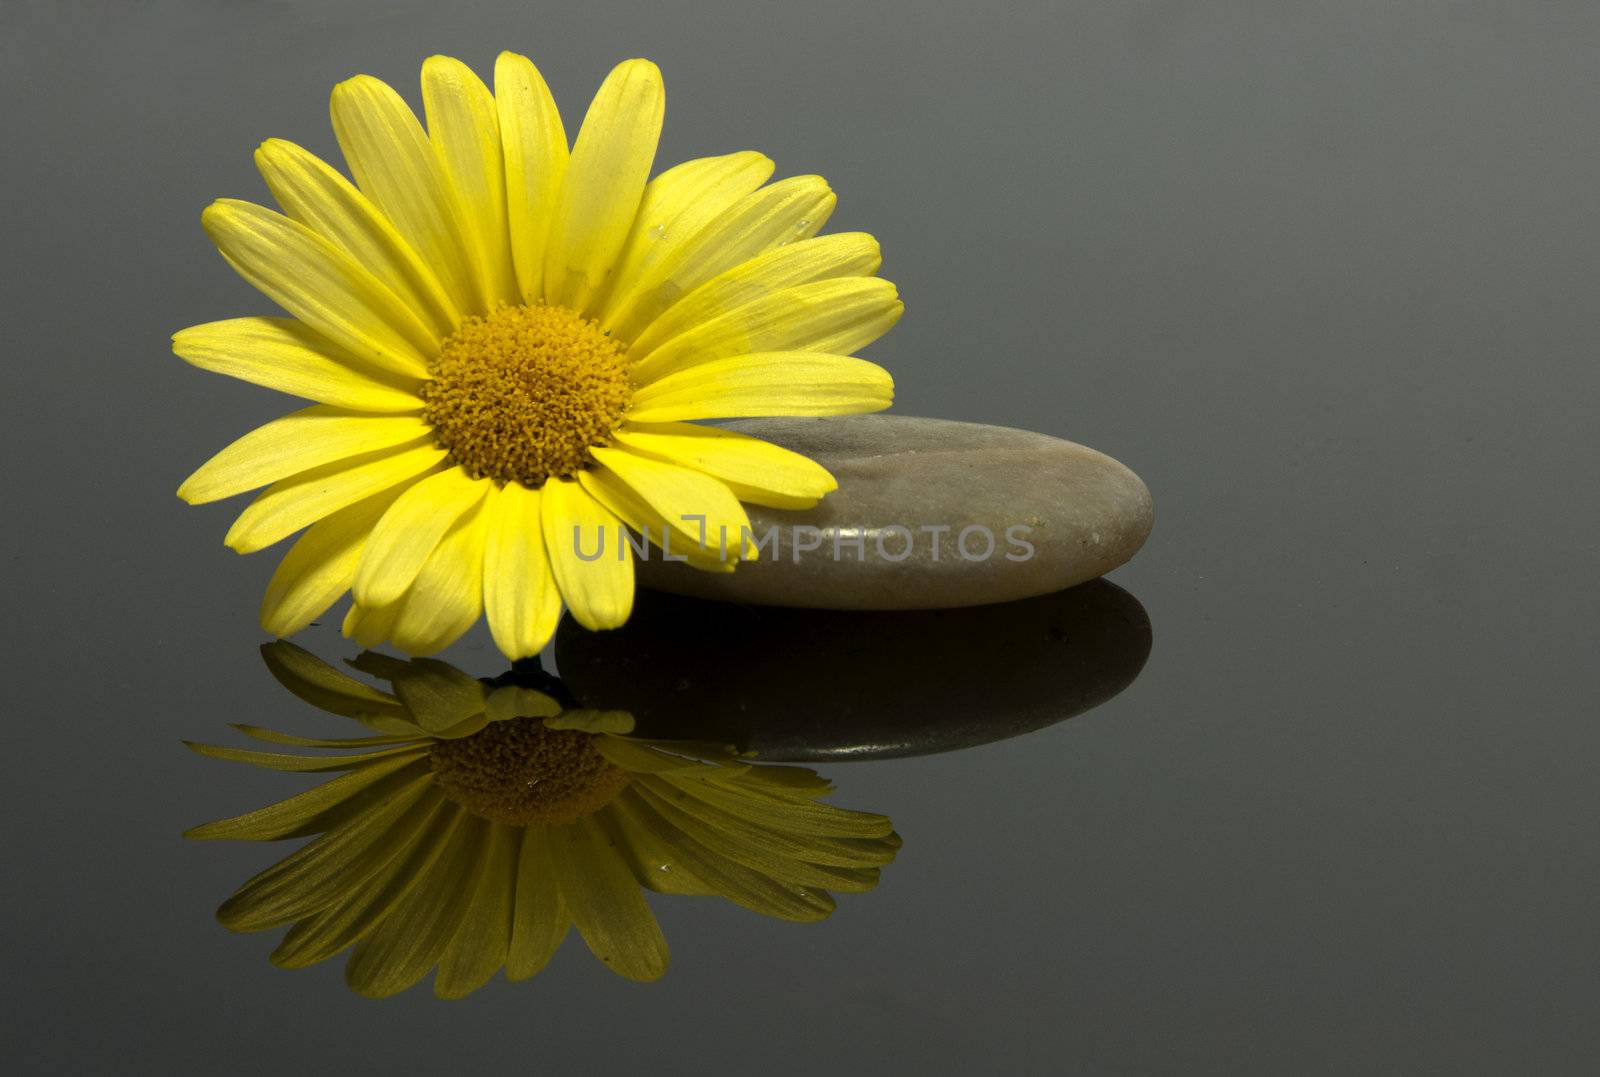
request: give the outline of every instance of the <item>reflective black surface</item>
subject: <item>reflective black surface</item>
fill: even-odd
[[[1063,721],[1112,699],[1136,678],[1151,649],[1149,617],[1134,597],[1103,579],[1058,593],[1018,602],[939,611],[850,612],[731,605],[651,592],[642,595],[628,624],[618,631],[593,634],[567,618],[554,644],[557,663],[574,691],[589,706],[625,710],[636,719],[641,736],[684,736],[729,744],[769,761],[865,760],[928,754],[977,746]]]
[[[0,3],[6,342],[6,848],[7,1058],[20,1072],[554,1072],[1588,1073],[1600,993],[1596,579],[1600,113],[1593,76],[1600,10],[1580,2],[899,5],[593,4],[133,3]],[[196,218],[214,196],[263,197],[249,152],[272,135],[330,154],[328,87],[361,70],[413,91],[420,59],[446,51],[485,69],[502,46],[535,55],[571,121],[612,61],[643,53],[662,63],[670,100],[661,160],[757,146],[786,173],[823,172],[842,196],[830,229],[874,231],[909,307],[903,324],[867,353],[896,373],[900,411],[1034,428],[1109,451],[1144,476],[1158,506],[1152,541],[1113,581],[1148,611],[1155,642],[1139,677],[1085,716],[963,751],[826,766],[841,801],[890,813],[906,844],[878,888],[820,924],[790,928],[715,902],[662,904],[674,963],[656,985],[625,984],[569,944],[537,979],[445,1005],[421,989],[378,1004],[350,995],[333,965],[289,973],[268,967],[269,937],[233,937],[211,919],[217,901],[264,863],[260,850],[183,843],[184,828],[286,795],[294,776],[221,769],[182,750],[229,720],[317,732],[317,713],[288,699],[260,666],[254,616],[273,556],[236,557],[220,541],[237,505],[185,508],[172,491],[197,462],[286,403],[191,371],[166,351],[173,329],[262,306],[209,249]],[[504,667],[479,631],[445,656],[478,677]],[[295,639],[328,659],[354,652],[327,623]],[[825,672],[808,666],[774,689],[801,698]]]

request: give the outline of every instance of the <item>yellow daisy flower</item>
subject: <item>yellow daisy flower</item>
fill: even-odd
[[[881,261],[877,241],[862,232],[818,236],[836,201],[823,178],[803,175],[768,184],[774,162],[750,150],[688,161],[649,179],[663,116],[664,88],[654,63],[630,59],[607,76],[570,148],[549,89],[528,58],[503,52],[490,89],[459,60],[432,56],[421,69],[426,130],[399,95],[380,80],[360,75],[334,87],[331,120],[354,182],[297,145],[274,138],[261,145],[255,159],[282,213],[228,198],[207,207],[202,224],[229,264],[292,317],[244,317],[196,326],[174,335],[174,352],[192,364],[316,402],[257,429],[222,450],[183,483],[179,496],[203,504],[264,486],[225,537],[239,553],[257,551],[308,527],[273,575],[261,611],[263,627],[280,636],[298,631],[352,589],[345,632],[369,647],[387,639],[415,656],[443,649],[485,614],[497,645],[513,659],[540,652],[565,604],[591,630],[619,626],[632,609],[634,553],[621,538],[621,524],[713,571],[755,554],[741,501],[782,508],[809,507],[837,485],[827,471],[802,455],[697,421],[760,415],[820,416],[878,411],[892,403],[892,378],[877,365],[848,356],[889,330],[904,309],[892,285],[874,275]]]
[[[325,710],[357,719],[376,735],[349,739],[305,738],[240,724],[235,729],[277,745],[338,750],[321,756],[189,744],[199,754],[285,771],[344,774],[280,803],[191,829],[187,838],[265,840],[321,835],[244,884],[217,912],[225,927],[244,932],[292,925],[271,958],[280,967],[304,967],[351,949],[345,979],[360,994],[381,998],[408,989],[436,967],[435,994],[459,998],[486,984],[503,966],[508,980],[526,979],[544,967],[573,924],[596,957],[624,978],[653,981],[667,969],[668,948],[641,888],[665,894],[720,896],[764,915],[805,923],[823,919],[835,908],[829,891],[870,891],[901,843],[888,817],[845,810],[820,801],[832,786],[807,768],[750,764],[720,747],[631,738],[627,714],[577,709],[560,700],[565,689],[528,661],[497,680],[483,683],[442,662],[364,654],[350,664],[391,684],[388,692],[343,674],[299,648],[281,641],[262,648],[269,666],[285,687]]]

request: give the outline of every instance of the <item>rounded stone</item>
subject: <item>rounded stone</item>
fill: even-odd
[[[1061,592],[1005,604],[945,610],[847,611],[747,606],[642,591],[629,622],[615,631],[590,632],[565,617],[555,638],[556,663],[565,685],[586,707],[626,711],[636,719],[635,736],[729,743],[761,760],[791,762],[903,757],[956,750],[1013,737],[1071,718],[1106,702],[1135,681],[1151,651],[1151,622],[1139,601],[1107,580],[1096,580]]]
[[[762,545],[757,558],[728,573],[707,573],[664,558],[657,548],[637,566],[640,585],[695,597],[769,605],[834,609],[938,609],[1004,602],[1055,592],[1103,575],[1128,561],[1144,543],[1154,522],[1151,496],[1145,484],[1128,467],[1095,450],[1053,436],[1003,427],[916,417],[875,415],[819,419],[757,419],[728,423],[729,427],[813,458],[832,472],[840,486],[810,510],[779,510],[747,505],[754,540]]]

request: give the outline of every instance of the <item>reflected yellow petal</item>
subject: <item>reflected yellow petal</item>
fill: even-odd
[[[668,948],[658,924],[629,868],[611,846],[591,816],[550,832],[551,855],[566,906],[590,951],[614,972],[634,981],[656,980],[667,970]]]
[[[416,837],[415,817],[410,814],[432,788],[432,775],[420,775],[395,794],[316,839],[246,882],[216,911],[219,922],[233,931],[257,931],[289,923],[344,899]]]
[[[544,968],[565,937],[571,924],[558,883],[547,830],[542,826],[532,826],[523,830],[515,892],[513,932],[506,963],[506,978],[513,982],[529,978]]]
[[[416,763],[413,757],[402,755],[378,761],[286,800],[237,816],[197,826],[185,832],[184,837],[197,840],[271,840],[301,833],[324,813],[340,805],[382,780],[409,766],[427,767],[425,763]]]
[[[411,892],[448,845],[465,813],[442,796],[431,796],[408,823],[407,839],[383,865],[317,914],[294,925],[271,955],[272,962],[281,968],[305,967],[326,959],[372,933],[397,904]]]
[[[382,713],[392,717],[404,717],[404,710],[394,696],[355,679],[298,646],[282,639],[261,646],[262,659],[276,680],[293,694],[314,706],[333,714],[350,717],[373,713]]]
[[[439,856],[369,935],[358,941],[345,968],[346,984],[364,996],[378,998],[392,996],[414,985],[433,968],[464,921],[471,904],[470,897],[477,888],[488,863],[483,854],[488,842],[489,822],[467,813]]]
[[[412,717],[423,730],[436,734],[484,712],[486,705],[486,693],[483,685],[475,678],[448,663],[430,659],[415,659],[401,664],[403,668],[395,673],[392,682],[396,695]]]
[[[506,961],[511,942],[518,857],[520,844],[520,830],[503,824],[490,824],[477,886],[462,916],[460,924],[440,958],[434,989],[439,998],[462,998],[486,984]]]

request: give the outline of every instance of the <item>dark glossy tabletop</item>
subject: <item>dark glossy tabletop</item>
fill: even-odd
[[[6,1054],[28,1072],[903,1073],[1585,1073],[1600,1049],[1597,584],[1600,219],[1600,8],[1580,2],[850,4],[189,3],[0,4],[4,233],[7,664]],[[327,89],[358,70],[413,91],[419,60],[443,51],[483,68],[502,47],[534,55],[565,107],[576,107],[617,59],[648,54],[664,68],[669,98],[661,161],[755,146],[787,173],[822,172],[841,196],[831,229],[873,231],[908,306],[903,323],[867,353],[896,374],[898,412],[1026,427],[1092,445],[1136,469],[1154,493],[1157,525],[1143,552],[1104,583],[1011,607],[910,616],[852,646],[860,621],[644,598],[634,625],[598,640],[568,625],[546,663],[648,722],[801,757],[837,784],[840,805],[890,815],[905,844],[872,893],[842,895],[830,920],[798,927],[711,900],[657,901],[673,964],[654,985],[615,978],[570,940],[541,975],[445,1004],[423,987],[379,1003],[349,993],[335,961],[293,973],[269,966],[270,937],[228,934],[214,907],[279,848],[183,842],[184,828],[286,796],[300,781],[193,757],[180,739],[219,740],[230,721],[325,732],[262,666],[255,614],[273,557],[238,558],[220,543],[234,504],[188,509],[172,495],[182,476],[239,432],[284,410],[277,397],[198,374],[167,351],[172,330],[261,304],[214,254],[197,219],[214,196],[262,197],[249,153],[270,135],[328,152]],[[442,656],[478,677],[505,669],[481,626]],[[357,653],[331,618],[294,641],[331,662]]]

